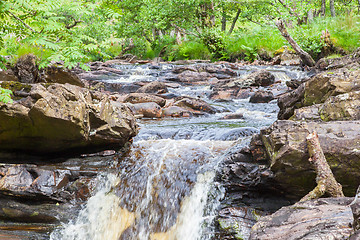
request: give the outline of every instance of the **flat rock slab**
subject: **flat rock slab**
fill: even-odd
[[[348,239],[352,232],[351,224],[353,220],[352,212],[348,205],[352,199],[350,198],[327,198],[325,199],[311,200],[282,208],[273,214],[262,218],[253,226],[250,237],[251,240],[259,239],[296,240],[294,239],[311,240],[316,240],[325,239],[329,240],[336,239]]]

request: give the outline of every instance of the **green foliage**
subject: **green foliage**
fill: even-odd
[[[0,88],[0,102],[7,103],[11,103],[14,101],[11,98],[12,92],[11,90],[2,88],[1,86]]]
[[[37,56],[40,68],[45,67],[53,61],[63,61],[65,67],[71,68],[77,66],[88,69],[85,63],[98,60],[102,61],[116,57],[125,49],[141,58],[151,59],[159,56],[169,61],[181,59],[206,59],[223,60],[240,58],[251,61],[256,60],[259,50],[271,53],[287,44],[274,25],[274,20],[280,17],[289,23],[288,30],[304,49],[314,56],[318,56],[323,46],[321,31],[328,29],[336,46],[351,51],[360,46],[360,22],[357,1],[335,1],[336,14],[340,17],[332,18],[317,17],[312,24],[307,24],[307,13],[311,10],[319,10],[321,1],[312,1],[284,0],[280,1],[264,0],[260,1],[254,0],[238,1],[216,0],[59,0],[1,0],[0,5],[0,56],[11,56],[6,58],[0,57],[0,68],[4,68],[6,64],[13,63],[24,54],[32,53]],[[176,44],[176,34],[181,34],[182,44]],[[229,28],[235,19],[235,29],[229,35]],[[221,31],[221,25],[224,18],[226,23],[225,31]],[[240,18],[234,19],[238,12]]]
[[[207,30],[202,34],[201,39],[211,54],[213,59],[223,60],[227,60],[228,59],[228,55],[226,51],[226,47],[224,42],[223,37],[218,31],[211,30]]]
[[[178,50],[177,59],[187,60],[192,59],[207,59],[211,58],[211,54],[207,48],[203,43],[193,40],[194,41],[188,41],[184,42],[179,46]]]

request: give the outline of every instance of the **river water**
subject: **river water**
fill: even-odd
[[[177,88],[170,88],[169,91],[178,95],[186,95],[198,97],[205,100],[218,109],[219,113],[190,118],[142,119],[138,121],[140,129],[139,133],[135,138],[128,154],[117,162],[118,174],[109,173],[98,177],[98,186],[96,192],[86,203],[76,219],[63,225],[53,232],[51,236],[51,240],[123,240],[127,239],[152,240],[181,240],[212,239],[214,231],[212,222],[216,213],[219,202],[223,195],[222,187],[214,181],[217,167],[222,160],[222,156],[235,147],[239,148],[249,143],[251,136],[262,128],[271,125],[276,119],[278,109],[275,101],[266,104],[262,103],[254,104],[249,103],[249,99],[243,99],[226,102],[212,102],[207,97],[211,91],[210,86],[181,86]],[[137,81],[154,81],[173,68],[171,64],[164,64],[158,69],[151,69],[146,65],[136,65],[114,66],[126,73],[120,78],[114,78],[102,80],[114,83],[123,83],[130,84]],[[274,67],[268,69],[276,76],[276,80],[284,82],[293,78],[300,78],[303,73],[296,68]],[[223,116],[230,113],[242,113],[245,119],[227,120],[220,120]],[[257,67],[245,67],[236,71],[240,76],[248,73]]]

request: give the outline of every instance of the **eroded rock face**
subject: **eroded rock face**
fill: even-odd
[[[54,84],[46,85],[36,84],[30,86],[29,96],[26,98],[12,104],[6,104],[0,103],[0,132],[1,150],[12,151],[18,150],[36,153],[51,153],[72,150],[90,148],[101,148],[113,146],[121,147],[132,137],[136,135],[137,129],[133,115],[129,109],[123,104],[112,101],[104,94],[89,91],[89,90],[68,84]]]
[[[351,235],[352,231],[351,225],[352,221],[352,215],[350,207],[348,205],[352,198],[327,198],[310,201],[301,202],[291,206],[284,207],[273,214],[262,218],[253,226],[249,240],[275,239],[282,240],[292,240],[299,239],[310,240],[333,239],[346,239]]]
[[[261,131],[260,138],[270,162],[271,168],[274,174],[274,178],[280,186],[282,186],[289,194],[301,197],[308,193],[316,185],[315,178],[315,173],[308,160],[309,156],[307,151],[306,136],[314,130],[318,133],[321,146],[324,152],[326,158],[335,176],[336,180],[342,184],[345,195],[352,196],[360,182],[360,175],[359,171],[360,167],[360,153],[359,148],[360,136],[360,132],[354,129],[360,129],[360,121],[349,121],[345,123],[340,121],[332,122],[311,122],[303,123],[292,121],[279,120],[267,129]]]

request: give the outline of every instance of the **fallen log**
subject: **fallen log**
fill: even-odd
[[[299,201],[305,201],[318,198],[322,196],[326,193],[330,195],[330,197],[344,197],[341,184],[337,182],[327,162],[321,147],[320,144],[317,133],[315,131],[309,134],[306,139],[307,141],[308,149],[310,157],[308,161],[314,165],[317,176],[316,178],[317,186],[310,192]]]
[[[315,62],[313,58],[299,46],[296,42],[290,35],[288,32],[282,19],[278,19],[275,24],[284,38],[288,41],[291,46],[295,51],[296,53],[301,59],[303,63],[304,64],[310,67],[311,67],[315,66]]]

